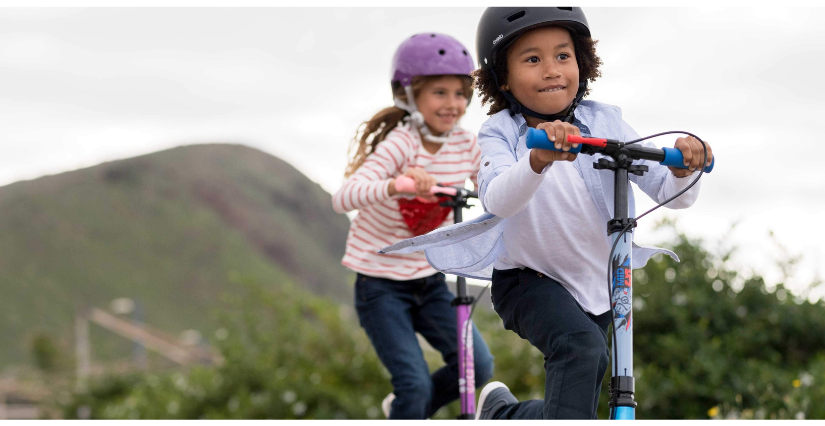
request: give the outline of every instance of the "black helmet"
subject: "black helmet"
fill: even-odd
[[[491,69],[496,60],[496,55],[501,49],[527,30],[556,23],[566,23],[571,25],[578,33],[587,37],[591,36],[586,18],[581,8],[575,7],[489,7],[484,12],[478,24],[476,38],[477,57],[479,61],[479,66],[484,69]]]
[[[496,56],[503,48],[511,43],[520,35],[528,30],[544,26],[561,23],[567,24],[579,34],[587,37],[591,36],[586,18],[581,8],[577,7],[489,7],[484,11],[477,27],[476,42],[477,56],[480,68],[490,70],[498,85],[497,78],[494,71],[494,64],[501,59]],[[576,97],[567,115],[563,116],[541,114],[524,107],[509,92],[503,92],[505,97],[512,104],[510,108],[513,114],[520,113],[548,120],[561,119],[565,121],[572,122],[574,110],[586,91],[587,87],[586,81],[581,81]]]

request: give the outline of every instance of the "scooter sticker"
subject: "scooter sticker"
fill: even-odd
[[[616,255],[612,260],[613,280],[612,300],[614,313],[614,327],[618,329],[624,326],[625,330],[629,329],[632,311],[631,308],[631,287],[632,279],[630,261],[629,256],[625,255],[624,260],[620,261],[620,255]]]
[[[469,390],[475,390],[475,384],[474,361],[474,355],[472,351],[467,351],[465,354],[465,348],[469,348],[473,347],[472,320],[468,319],[462,324],[461,331],[461,335],[462,343],[466,344],[466,346],[462,345],[460,352],[463,357],[464,355],[464,366],[466,374],[464,378],[459,377],[459,391],[461,394],[465,393]]]

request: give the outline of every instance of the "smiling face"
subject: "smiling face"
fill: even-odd
[[[467,93],[465,93],[465,85],[462,78],[455,76],[443,76],[426,82],[417,95],[415,100],[416,104],[432,134],[439,135],[452,129],[464,114],[467,106]]]
[[[525,32],[509,48],[507,54],[508,75],[506,84],[501,88],[505,91],[509,90],[518,101],[531,110],[544,114],[562,114],[571,104],[578,90],[579,78],[579,70],[575,56],[573,40],[567,30],[557,27],[543,27]]]

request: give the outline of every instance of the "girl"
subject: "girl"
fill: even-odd
[[[394,391],[383,402],[384,413],[391,419],[426,419],[441,407],[459,397],[456,315],[451,303],[455,296],[447,288],[444,274],[431,269],[422,253],[402,255],[379,255],[380,248],[410,237],[423,234],[452,221],[451,209],[439,205],[427,192],[435,183],[463,186],[468,177],[475,183],[481,154],[474,135],[456,126],[471,98],[472,59],[462,44],[446,34],[415,34],[400,45],[393,58],[391,82],[395,105],[381,111],[363,125],[350,150],[352,156],[345,175],[348,179],[333,197],[333,207],[339,214],[358,209],[360,213],[353,219],[342,264],[356,272],[355,305],[360,321],[384,366],[389,370]],[[492,375],[492,357],[478,330],[473,327],[475,384],[484,384]],[[442,356],[446,365],[430,375],[415,333],[420,333]],[[400,193],[395,186],[395,178],[401,175],[411,177],[416,183],[416,194]]]
[[[505,328],[520,334],[544,354],[546,378],[544,400],[518,402],[502,382],[489,383],[480,393],[477,419],[595,418],[602,379],[608,365],[607,328],[610,322],[609,296],[604,287],[605,267],[611,246],[606,224],[613,216],[613,172],[593,169],[594,156],[527,148],[524,139],[528,126],[545,130],[551,142],[564,151],[576,146],[566,142],[566,135],[582,135],[628,141],[639,137],[622,119],[619,108],[581,99],[588,93],[587,82],[599,77],[599,60],[586,18],[580,8],[503,7],[486,9],[476,30],[480,69],[473,74],[483,102],[490,104],[490,117],[478,133],[482,154],[479,176],[479,196],[487,214],[460,226],[452,227],[385,249],[386,253],[426,249],[428,258],[437,270],[492,280],[491,298]],[[691,170],[669,169],[655,162],[639,161],[650,169],[644,176],[630,176],[649,197],[660,203],[689,185],[693,179],[686,177],[703,164],[703,146],[694,138],[678,138],[675,143]],[[697,199],[701,181],[666,207],[687,208]],[[640,267],[660,249],[633,246],[633,267]],[[635,217],[633,192],[628,186],[630,217]],[[707,165],[712,161],[712,151],[707,146]]]

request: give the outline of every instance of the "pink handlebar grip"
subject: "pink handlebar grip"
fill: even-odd
[[[414,179],[403,175],[395,178],[395,187],[397,192],[412,193],[416,193],[415,184]],[[434,186],[430,188],[429,193],[433,195],[442,194],[451,196],[455,196],[457,193],[457,188]]]
[[[430,193],[434,195],[441,194],[445,195],[454,196],[457,194],[457,189],[452,187],[445,187],[435,186],[430,188]]]
[[[415,184],[414,179],[407,176],[402,175],[395,178],[395,187],[397,192],[416,193]]]

